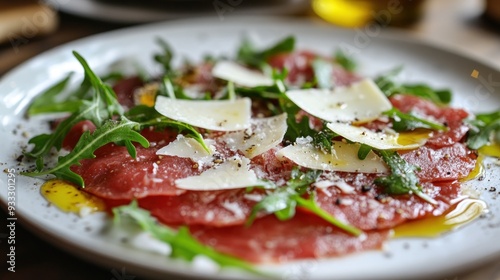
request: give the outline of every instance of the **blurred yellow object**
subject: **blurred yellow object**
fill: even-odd
[[[313,0],[312,5],[313,11],[320,17],[327,21],[340,26],[349,27],[361,27],[374,22],[383,26],[392,25],[407,25],[415,22],[421,16],[424,0]]]
[[[9,43],[14,46],[24,44],[33,38],[42,35],[49,34],[57,29],[58,19],[57,13],[53,9],[46,5],[37,1],[13,1],[0,3],[0,43]]]

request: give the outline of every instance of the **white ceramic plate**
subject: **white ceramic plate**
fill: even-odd
[[[163,23],[132,28],[99,35],[70,43],[47,52],[19,66],[0,81],[0,140],[0,165],[4,168],[24,169],[15,162],[27,140],[22,132],[33,135],[47,128],[39,121],[26,122],[22,114],[31,99],[70,71],[82,73],[81,67],[71,53],[72,49],[80,52],[97,72],[104,73],[112,67],[138,64],[152,74],[160,72],[152,60],[152,53],[159,50],[153,39],[159,36],[168,41],[176,51],[178,62],[183,56],[199,61],[204,53],[232,55],[243,36],[248,36],[257,43],[264,46],[290,34],[297,36],[299,48],[309,48],[328,55],[339,46],[355,56],[363,73],[372,75],[404,64],[404,80],[425,82],[433,86],[452,88],[455,97],[453,105],[464,107],[472,111],[494,110],[500,108],[500,96],[497,81],[500,76],[498,70],[476,61],[435,48],[393,32],[381,32],[377,29],[344,30],[320,24],[289,19],[241,18],[236,21],[220,21],[216,19],[204,19]],[[420,278],[432,276],[453,276],[486,260],[500,256],[500,208],[497,198],[500,185],[500,167],[493,164],[486,172],[486,180],[466,183],[467,187],[478,190],[491,209],[489,214],[458,230],[436,239],[403,239],[390,241],[383,251],[368,252],[340,258],[297,262],[276,266],[263,266],[263,269],[275,272],[281,279],[359,279]],[[41,236],[76,255],[82,256],[97,264],[122,267],[139,274],[158,278],[168,275],[217,279],[250,278],[254,276],[231,272],[217,273],[202,269],[194,269],[189,264],[132,248],[109,240],[102,235],[107,219],[103,214],[97,214],[82,218],[61,212],[46,202],[39,193],[40,181],[16,174],[17,219]],[[7,173],[1,173],[0,200],[5,207],[7,199]],[[479,79],[470,77],[473,70],[479,71]],[[487,191],[496,186],[497,192]]]
[[[133,23],[145,23],[158,21],[191,17],[211,17],[218,18],[222,20],[228,17],[257,15],[261,16],[266,15],[295,15],[307,11],[310,5],[309,0],[276,0],[252,1],[234,0],[230,1],[220,0],[209,1],[203,0],[180,1],[176,0],[156,0],[159,6],[154,8],[153,3],[143,4],[139,1],[136,3],[119,3],[119,1],[79,0],[47,0],[47,3],[59,10],[67,13],[84,17],[105,21],[130,24]]]

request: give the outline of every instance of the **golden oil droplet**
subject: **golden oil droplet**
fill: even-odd
[[[500,144],[497,143],[493,144],[485,145],[478,150],[480,155],[484,155],[487,156],[500,158]]]
[[[140,105],[144,105],[149,107],[153,107],[155,103],[156,96],[158,92],[159,88],[159,84],[157,83],[149,83],[151,84],[147,84],[141,88],[140,88],[134,92],[134,96],[135,104]]]
[[[464,178],[460,179],[460,182],[464,182],[476,179],[481,177],[484,173],[485,172],[483,164],[484,156],[480,154],[477,159],[476,162],[474,169]]]
[[[426,218],[402,224],[394,228],[394,233],[393,237],[397,238],[406,237],[416,237],[433,238],[462,226],[478,218],[487,208],[486,202],[480,200],[467,198],[458,203],[449,211],[445,214],[440,216]]]
[[[468,176],[459,181],[463,182],[471,180],[476,179],[484,175],[485,170],[483,162],[486,156],[487,157],[493,157],[500,158],[500,145],[498,144],[491,144],[481,147],[478,151],[478,156],[475,167],[469,174]]]
[[[103,211],[105,208],[104,202],[98,198],[80,190],[72,184],[66,181],[57,179],[53,179],[48,181],[42,185],[41,192],[45,199],[63,211],[68,212],[72,212],[80,214],[99,211]]]
[[[398,144],[403,145],[417,144],[421,144],[425,143],[426,140],[432,136],[432,130],[424,129],[414,129],[416,130],[405,132],[400,132],[397,140]]]

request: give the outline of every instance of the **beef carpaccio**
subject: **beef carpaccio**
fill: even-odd
[[[38,136],[29,141],[35,146],[26,154],[42,162],[52,147],[69,151],[53,169],[41,166],[29,175],[51,174],[79,186],[84,191],[103,200],[109,210],[135,202],[164,225],[172,229],[187,228],[192,239],[221,253],[252,263],[277,263],[300,259],[334,257],[367,250],[380,249],[390,236],[393,228],[407,222],[444,214],[462,198],[461,182],[475,168],[478,146],[468,142],[468,137],[480,134],[468,120],[474,117],[463,109],[449,107],[449,92],[424,86],[397,84],[388,77],[363,77],[355,73],[352,61],[340,52],[331,58],[308,50],[294,50],[294,39],[290,37],[265,50],[256,50],[245,41],[234,59],[210,58],[198,63],[186,63],[178,67],[170,66],[171,49],[155,56],[165,67],[165,75],[152,77],[119,77],[109,86],[92,72],[82,57],[76,55],[86,70],[87,91],[78,95],[83,100],[79,106],[67,107],[68,117],[58,121],[53,134]],[[43,102],[35,102],[32,109],[36,110]]]

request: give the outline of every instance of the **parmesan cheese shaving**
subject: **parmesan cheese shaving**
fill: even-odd
[[[174,99],[163,96],[158,96],[156,100],[155,109],[163,115],[174,120],[186,123],[196,127],[219,131],[232,131],[245,129],[250,126],[251,112],[251,101],[248,97],[234,100],[184,100]]]
[[[363,127],[358,127],[343,123],[328,123],[327,127],[334,132],[351,141],[354,142],[365,144],[374,148],[382,150],[401,150],[414,149],[419,147],[425,144],[426,139],[422,139],[422,141],[417,143],[412,143],[405,145],[399,143],[398,140],[399,134],[395,132],[389,133],[386,131],[379,132],[375,132]]]
[[[175,182],[177,188],[188,190],[199,191],[218,190],[244,188],[252,186],[261,185],[262,183],[257,177],[254,171],[250,169],[250,159],[243,157],[236,156],[226,160],[222,163],[211,168],[198,175],[176,180]]]
[[[236,84],[247,87],[265,86],[269,86],[273,85],[274,81],[269,77],[259,72],[249,69],[234,62],[228,61],[220,61],[212,68],[212,75],[217,78],[229,81],[231,81]]]
[[[276,152],[278,157],[285,157],[291,160],[301,166],[313,169],[332,171],[357,172],[366,173],[384,173],[388,172],[387,167],[381,158],[371,151],[364,160],[360,160],[357,155],[360,145],[358,144],[350,144],[337,141],[332,141],[332,153],[325,153],[311,144],[297,144],[288,146]]]
[[[371,79],[366,79],[345,87],[337,87],[332,90],[328,89],[304,89],[287,91],[286,95],[299,107],[310,114],[321,119],[332,122],[350,122],[363,123],[371,121],[378,118],[382,112],[389,110],[393,107],[390,102]]]
[[[211,157],[211,153],[209,153],[203,148],[201,144],[194,139],[193,138],[185,137],[181,134],[179,134],[176,139],[163,148],[159,149],[156,153],[158,155],[176,156],[184,158],[190,158],[195,161],[203,160],[208,157]],[[215,152],[215,147],[212,145],[214,141],[210,139],[203,140],[210,149],[212,153]]]
[[[287,116],[285,113],[280,115],[268,118],[264,118],[252,119],[252,127],[246,130],[226,133],[222,138],[225,143],[233,150],[238,150],[244,154],[247,158],[252,158],[265,152],[281,143],[288,127],[286,122]]]

